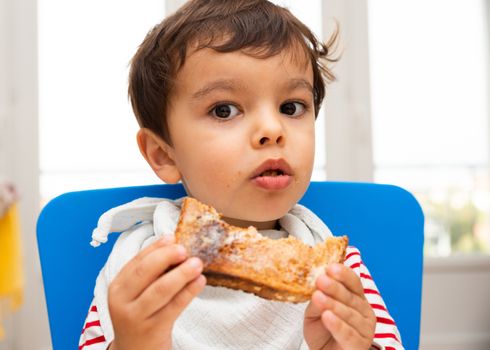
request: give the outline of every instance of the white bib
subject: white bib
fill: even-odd
[[[308,349],[303,339],[303,318],[307,303],[293,304],[266,300],[251,294],[219,287],[206,286],[203,291],[184,311],[174,324],[173,335],[173,348],[186,350],[227,349],[256,349],[265,350]],[[112,232],[122,232],[115,245],[104,267],[97,278],[94,295],[102,329],[107,342],[112,342],[114,334],[107,303],[108,286],[123,266],[141,250],[163,235],[173,235],[179,218],[181,199],[175,201],[157,198],[141,198],[126,204],[113,208],[102,215],[93,233],[91,245],[96,246],[107,241],[108,234]],[[302,205],[295,205],[279,222],[282,230],[264,230],[259,233],[274,239],[291,235],[310,245],[323,241],[332,234],[326,225],[313,213]]]

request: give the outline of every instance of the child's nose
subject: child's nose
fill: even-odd
[[[259,140],[259,144],[262,145],[264,145],[272,143],[274,143],[273,139],[271,139],[267,137],[263,137]],[[276,144],[281,144],[283,139],[283,136],[278,136],[275,141]]]
[[[277,145],[281,146],[284,145],[285,139],[285,134],[284,130],[283,125],[280,119],[279,113],[272,113],[263,113],[257,118],[256,123],[256,130],[253,137],[253,146],[258,148],[270,145]]]

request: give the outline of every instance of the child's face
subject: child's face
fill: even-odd
[[[209,48],[190,52],[176,78],[177,84],[172,94],[168,111],[168,123],[172,144],[169,154],[176,164],[189,195],[215,207],[230,223],[243,226],[252,224],[261,228],[269,228],[299,200],[307,189],[313,168],[315,136],[314,132],[313,77],[311,64],[300,64],[292,60],[288,51],[266,59],[255,58],[241,52],[219,53]],[[279,169],[279,172],[264,171]]]

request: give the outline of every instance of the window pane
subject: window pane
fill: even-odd
[[[488,86],[488,29],[484,0],[434,0],[430,1],[414,0],[381,1],[371,0],[369,4],[369,18],[373,121],[373,143],[376,181],[398,184],[413,192],[420,202],[426,215],[426,249],[428,254],[442,255],[465,251],[490,251],[489,135]]]
[[[127,98],[127,81],[129,61],[149,29],[164,17],[164,0],[149,0],[144,2],[126,1],[98,1],[94,0],[74,1],[51,0],[38,2],[39,24],[39,76],[41,195],[46,199],[67,191],[98,187],[108,187],[156,182],[156,178],[139,154],[135,136],[138,128]]]

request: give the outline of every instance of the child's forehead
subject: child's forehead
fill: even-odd
[[[311,69],[312,61],[304,46],[298,43],[293,43],[292,45],[286,46],[277,52],[271,51],[271,48],[267,46],[263,47],[243,47],[236,50],[222,51],[207,47],[197,44],[189,45],[186,51],[186,56],[184,62],[188,61],[191,57],[200,60],[214,60],[225,55],[227,60],[238,60],[244,56],[257,59],[257,62],[271,58],[279,57],[282,64],[286,64],[295,68],[303,72],[307,72]],[[231,53],[239,54],[237,55],[228,55]],[[182,65],[179,70],[184,66]]]
[[[267,57],[257,57],[258,53],[254,51],[241,50],[222,53],[212,49],[206,48],[192,51],[185,63],[177,74],[172,93],[172,98],[183,97],[189,98],[189,103],[199,103],[206,100],[206,98],[220,92],[240,93],[243,98],[268,94],[281,94],[302,89],[313,94],[314,78],[311,62],[288,50],[284,50],[273,56]]]
[[[272,56],[264,56],[257,52],[255,48],[228,52],[219,52],[212,49],[206,48],[193,51],[189,55],[181,69],[176,76],[177,85],[182,82],[193,86],[200,85],[207,80],[214,80],[220,78],[226,78],[229,80],[241,81],[243,85],[253,81],[268,79],[274,79],[276,82],[294,79],[302,79],[307,81],[313,86],[313,73],[310,61],[291,50],[284,50]]]

